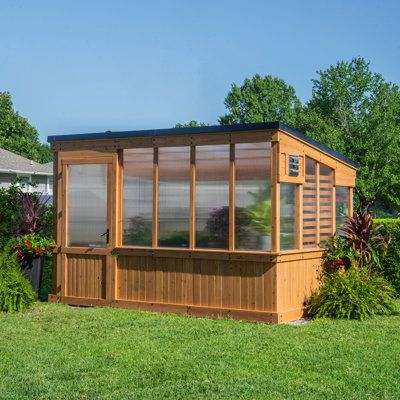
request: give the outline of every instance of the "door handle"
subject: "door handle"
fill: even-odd
[[[100,235],[102,237],[106,236],[106,242],[108,245],[109,241],[109,229],[106,229],[108,230]]]

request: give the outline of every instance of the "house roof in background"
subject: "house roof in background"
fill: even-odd
[[[287,125],[279,121],[272,121],[270,122],[243,124],[207,126],[184,128],[154,129],[149,130],[127,131],[110,131],[94,133],[90,133],[66,135],[56,135],[48,136],[48,142],[73,141],[104,139],[114,139],[134,137],[164,136],[175,135],[191,135],[209,133],[219,133],[271,129],[279,129],[288,133],[300,139],[326,153],[356,168],[359,167],[357,163],[346,156],[341,154],[306,135],[299,132]]]
[[[53,163],[41,164],[18,155],[14,153],[4,149],[0,148],[0,172],[6,172],[23,173],[41,175],[53,175]]]

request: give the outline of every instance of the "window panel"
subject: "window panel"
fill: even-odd
[[[68,165],[68,226],[67,228],[68,236],[67,240],[68,246],[95,247],[106,247],[106,236],[99,236],[107,231],[108,227],[107,220],[107,178],[108,164],[81,164],[79,165]]]
[[[235,237],[236,249],[245,250],[271,251],[271,143],[248,143],[235,145]]]
[[[348,217],[348,189],[347,187],[343,187],[337,186],[336,189],[336,230],[340,229],[344,223],[346,218],[347,215]]]
[[[281,250],[288,250],[296,248],[296,228],[297,224],[296,217],[296,184],[281,184],[280,187],[280,246]]]
[[[219,145],[215,146],[196,146],[196,248],[204,248],[228,249],[229,239],[229,145]]]
[[[320,242],[323,242],[333,235],[333,170],[330,168],[320,163],[320,186],[319,193],[320,215],[319,228],[320,226]]]
[[[158,191],[159,195],[158,202],[158,245],[162,247],[189,247],[189,213],[190,207],[189,203],[190,193],[190,147],[163,147],[159,148],[159,187]]]
[[[142,246],[152,246],[153,201],[153,148],[139,148],[132,149],[124,150],[123,157],[123,167],[124,171],[123,176],[123,245]]]
[[[317,188],[316,179],[316,162],[306,156],[306,171],[305,182],[303,186],[303,247],[317,247],[317,203],[316,192]]]

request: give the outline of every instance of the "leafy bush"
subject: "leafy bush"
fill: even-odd
[[[12,313],[22,311],[30,307],[35,300],[35,294],[29,282],[25,278],[20,270],[16,256],[7,248],[0,256],[0,311]]]
[[[41,256],[45,256],[52,251],[55,246],[54,240],[46,238],[42,236],[35,233],[32,233],[21,236],[17,242],[17,244],[14,248],[14,250],[20,262],[21,262],[27,259],[33,259]]]
[[[8,188],[0,188],[0,249],[3,249],[9,240],[15,236],[33,232],[40,233],[46,237],[51,238],[53,234],[53,210],[52,206],[45,204],[40,194],[36,193],[24,193],[22,190],[23,186],[19,186],[15,183]]]
[[[384,277],[372,272],[366,268],[360,268],[352,267],[347,270],[324,274],[322,286],[313,293],[307,306],[306,309],[309,314],[317,317],[326,317],[338,319],[356,319],[363,320],[368,317],[379,314],[392,314],[395,310],[395,306],[393,301],[395,294],[394,288],[384,279]]]
[[[323,256],[324,260],[324,266],[328,271],[333,270],[344,267],[346,269],[350,268],[354,263],[354,258],[351,247],[345,239],[339,236],[334,236],[325,241],[325,251]]]
[[[400,294],[400,219],[376,219],[375,222],[376,225],[381,225],[383,234],[391,234],[391,241],[389,245],[386,254],[381,255],[381,261],[378,269],[385,277],[395,288],[398,294]]]

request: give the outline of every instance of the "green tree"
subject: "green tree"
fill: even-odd
[[[29,124],[27,120],[19,115],[13,108],[13,105],[11,95],[7,92],[0,92],[0,147],[20,155],[41,163],[52,161],[52,155],[50,151],[49,146],[40,142],[37,130]]]
[[[175,126],[175,128],[184,128],[199,127],[203,127],[208,126],[208,124],[201,122],[199,122],[195,120],[191,120],[190,122],[181,124],[182,123],[177,123]]]
[[[319,141],[348,156],[359,163],[360,167],[358,171],[356,192],[361,208],[369,208],[373,205],[385,208],[392,211],[399,210],[400,203],[400,93],[397,85],[385,81],[379,73],[372,72],[368,62],[362,58],[356,58],[349,62],[340,62],[324,71],[318,71],[319,78],[313,81],[312,98],[306,106],[298,116],[295,127]]]
[[[253,123],[279,120],[293,126],[296,124],[297,116],[301,109],[301,103],[296,95],[295,90],[292,86],[287,85],[285,81],[268,75],[264,77],[257,74],[252,79],[245,79],[244,83],[240,86],[233,84],[230,91],[225,99],[225,105],[228,111],[226,115],[219,117],[220,124]]]

